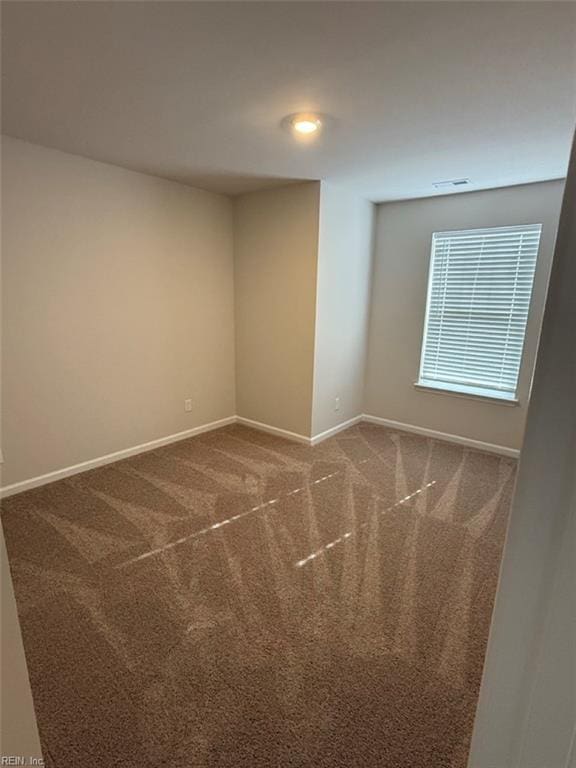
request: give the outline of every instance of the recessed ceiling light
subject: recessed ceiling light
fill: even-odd
[[[297,116],[292,121],[293,129],[300,134],[307,135],[314,133],[320,130],[322,124],[321,121],[318,117],[310,116]]]
[[[310,139],[319,134],[323,126],[323,120],[317,113],[296,113],[298,114],[288,115],[282,122],[297,138],[304,139]]]

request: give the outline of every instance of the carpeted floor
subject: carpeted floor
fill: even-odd
[[[234,425],[4,500],[2,515],[46,765],[62,768],[453,768],[465,767],[515,471],[515,461],[362,423],[312,449]]]

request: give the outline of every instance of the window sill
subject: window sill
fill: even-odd
[[[433,394],[476,400],[497,405],[501,405],[511,407],[516,407],[520,405],[518,398],[512,398],[480,394],[453,389],[451,389],[447,386],[434,385],[420,382],[414,382],[414,388]]]

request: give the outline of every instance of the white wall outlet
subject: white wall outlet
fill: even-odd
[[[336,397],[334,403],[334,411],[336,412],[340,411],[340,398],[338,397]]]
[[[192,399],[185,399],[184,402],[184,408],[185,412],[191,412],[192,410]]]

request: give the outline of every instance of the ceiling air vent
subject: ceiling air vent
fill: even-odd
[[[444,189],[449,188],[460,187],[465,186],[470,184],[470,178],[459,178],[461,179],[456,179],[434,182],[432,186],[437,189]]]

